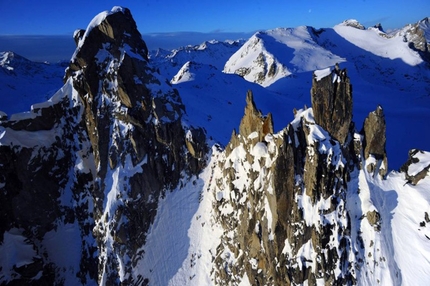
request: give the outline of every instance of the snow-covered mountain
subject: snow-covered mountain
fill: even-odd
[[[189,46],[183,47],[170,51],[160,49],[151,52],[149,56],[153,65],[159,69],[160,73],[169,78],[172,78],[179,70],[183,65],[189,61],[197,62],[201,64],[205,64],[212,65],[221,71],[226,62],[231,56],[243,44],[243,40],[219,42],[221,41],[210,40],[196,46]]]
[[[0,110],[10,114],[22,112],[28,110],[33,103],[45,101],[50,98],[55,91],[62,85],[62,80],[67,63],[57,63],[53,64],[32,62],[13,52],[0,52]]]
[[[17,93],[32,89],[38,97],[28,113],[6,100],[0,107],[0,168],[0,284],[133,285],[427,285],[430,274],[430,193],[430,157],[429,134],[425,127],[430,118],[428,43],[428,18],[387,35],[380,26],[366,29],[357,21],[349,20],[329,29],[302,27],[258,32],[246,42],[206,42],[199,46],[149,53],[128,8],[115,7],[91,19],[86,30],[78,30],[73,34],[77,48],[63,74],[54,74],[54,65],[32,63],[11,53],[1,53],[2,80],[15,86],[1,85],[4,91],[15,88]],[[48,101],[44,101],[45,90],[35,84],[40,78],[64,80],[64,84]],[[25,104],[34,102],[24,97]]]
[[[414,67],[427,62],[429,53],[427,44],[430,40],[429,34],[430,29],[428,17],[415,24],[407,26],[393,34],[386,34],[380,26],[367,29],[356,20],[348,20],[330,29],[316,29],[312,27],[303,26],[291,29],[280,28],[256,33],[226,62],[224,69],[225,73],[236,73],[249,81],[254,82],[266,87],[271,85],[280,79],[302,73],[324,68],[342,62],[350,62],[355,65],[347,66],[361,71],[361,76],[369,79],[380,80],[381,76],[374,78],[375,72],[384,73],[399,67],[397,60]],[[387,66],[383,59],[390,59],[392,63]],[[375,62],[372,57],[377,56],[379,60]],[[376,71],[369,74],[370,67]]]
[[[148,62],[146,46],[128,9],[115,7],[110,11],[100,13],[91,21],[86,30],[77,30],[74,35],[77,47],[65,72],[65,85],[46,102],[33,105],[30,112],[11,115],[9,120],[2,119],[0,128],[1,218],[1,283],[25,284],[30,281],[35,284],[99,284],[115,285],[120,281],[129,284],[145,279],[141,274],[129,276],[135,265],[143,256],[141,249],[145,242],[148,229],[156,215],[158,199],[201,170],[205,162],[201,157],[207,152],[203,130],[189,126],[183,120],[184,108],[178,93],[170,85]],[[196,142],[186,141],[186,132],[192,131]]]
[[[336,63],[345,61],[344,59],[323,48],[314,41],[312,37],[312,29],[304,26],[293,29],[286,29],[280,28],[263,32],[258,32],[249,39],[226,63],[224,68],[224,72],[229,73],[235,73],[243,77],[248,81],[255,82],[264,86],[268,86],[280,79],[296,73],[300,73],[332,66]]]
[[[408,25],[404,28],[391,34],[386,34],[378,28],[365,29],[357,20],[348,20],[332,28],[318,29],[311,27],[300,27],[293,29],[278,29],[256,33],[229,59],[224,68],[224,72],[240,74],[245,80],[260,84],[268,89],[293,98],[302,97],[302,101],[307,102],[310,80],[315,69],[320,69],[340,63],[346,68],[354,83],[354,121],[361,124],[367,115],[368,110],[378,105],[384,106],[387,119],[388,152],[393,166],[397,170],[405,160],[406,156],[398,157],[400,149],[405,153],[412,148],[428,149],[429,132],[420,132],[420,126],[424,126],[428,119],[428,99],[430,92],[430,79],[428,41],[430,43],[428,17],[414,25]],[[411,140],[403,140],[406,136]]]

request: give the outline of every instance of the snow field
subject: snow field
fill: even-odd
[[[213,285],[211,274],[213,256],[216,254],[216,248],[223,230],[214,223],[211,210],[215,199],[213,177],[219,175],[219,169],[215,168],[220,152],[213,146],[211,157],[207,168],[197,177],[193,177],[188,181],[184,182],[185,186],[166,193],[164,198],[160,198],[157,215],[147,234],[147,242],[143,249],[145,253],[143,260],[139,261],[135,269],[134,275],[142,274],[149,279],[151,285]]]

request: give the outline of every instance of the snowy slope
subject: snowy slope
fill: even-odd
[[[138,267],[136,272],[144,272],[151,283],[166,285],[213,285],[225,283],[214,274],[221,270],[214,268],[214,261],[221,259],[232,285],[255,285],[242,271],[248,265],[260,273],[260,263],[248,253],[234,251],[234,241],[240,234],[232,227],[226,229],[226,221],[234,226],[244,215],[238,205],[245,206],[255,215],[262,212],[261,224],[265,220],[263,233],[274,239],[272,231],[278,218],[273,205],[273,179],[270,167],[277,159],[278,153],[276,145],[282,137],[282,131],[267,138],[267,146],[241,144],[228,155],[213,146],[210,162],[199,178],[195,178],[182,188],[166,195],[161,201],[159,211],[148,235],[148,242],[145,247],[146,257]],[[352,172],[345,194],[345,203],[333,211],[329,199],[320,201],[314,206],[305,192],[294,200],[301,206],[305,223],[309,226],[318,225],[324,221],[337,221],[337,231],[330,236],[330,246],[342,249],[341,228],[351,223],[350,246],[352,250],[347,258],[352,261],[357,285],[427,285],[430,276],[428,243],[430,239],[430,196],[427,191],[430,185],[430,175],[426,177],[415,186],[406,183],[404,173],[392,172],[384,179],[363,169]],[[305,244],[296,254],[287,240],[282,253],[289,256],[292,263],[308,265],[315,271],[319,259],[313,251],[312,243]],[[332,138],[320,127],[314,124],[308,139],[327,143],[326,147],[331,146]],[[232,168],[236,171],[235,191],[228,189],[224,168]],[[304,118],[312,124],[312,109],[300,111],[292,122],[293,126],[297,124]],[[409,169],[421,169],[430,162],[430,157],[427,151],[419,156],[420,161],[412,165]],[[327,150],[322,147],[320,152],[332,152],[333,157],[341,156],[337,146]],[[371,222],[370,213],[378,213],[376,223]],[[252,165],[246,158],[247,153],[257,160]],[[258,178],[250,179],[249,174],[257,170]],[[250,193],[259,196],[260,201],[252,201]],[[251,142],[256,138],[251,134],[244,142]],[[341,275],[343,266],[339,264],[336,271]],[[324,285],[324,279],[317,279],[317,285]],[[255,233],[262,232],[257,221]],[[344,158],[336,164],[345,164]],[[256,221],[250,217],[249,223]],[[371,160],[361,163],[367,165]],[[361,140],[357,133],[356,140]],[[144,265],[151,265],[148,270]]]
[[[249,81],[258,83],[264,86],[268,86],[280,79],[289,75],[323,68],[334,65],[335,63],[344,61],[342,58],[335,55],[316,44],[313,39],[310,32],[312,28],[303,26],[293,29],[278,29],[255,33],[226,63],[223,72],[239,74]]]
[[[308,94],[313,70],[332,66],[339,61],[342,68],[347,68],[354,87],[354,119],[359,129],[368,112],[379,104],[383,106],[387,116],[389,164],[390,168],[398,169],[406,158],[408,150],[412,148],[428,149],[429,133],[419,132],[419,128],[429,120],[430,71],[418,52],[409,48],[409,42],[404,42],[405,35],[411,35],[412,24],[393,34],[387,34],[375,28],[361,30],[354,27],[361,25],[356,21],[346,21],[332,28],[317,30],[311,27],[300,27],[292,29],[277,29],[257,33],[242,46],[242,42],[225,42],[209,41],[197,46],[189,46],[170,51],[158,51],[150,53],[150,60],[162,75],[172,80],[175,75],[183,73],[180,69],[189,61],[198,64],[210,65],[218,71],[245,73],[244,79],[253,82],[261,76],[261,84],[282,97],[301,101],[293,107],[310,106]],[[211,96],[227,96],[235,94],[241,98],[249,88],[254,89],[256,85],[248,85],[233,77],[225,77],[218,72],[207,72],[203,70],[194,72],[194,84],[179,84],[178,79],[171,81],[184,92],[193,94],[202,100],[202,93]],[[29,84],[14,84],[14,78],[6,77],[8,82],[0,87],[4,94],[34,96],[35,90],[42,98],[49,90],[51,81],[39,79],[54,76],[51,72],[42,70],[29,79]],[[1,96],[3,103],[0,109],[9,114],[25,111],[33,103],[42,100],[20,100],[18,104],[9,102],[12,97]],[[200,120],[206,124],[209,115],[214,118],[212,110],[216,105],[205,105],[196,100],[190,100],[186,105],[189,111],[193,110],[206,114],[193,121],[199,125]],[[283,114],[283,109],[290,109],[291,103],[280,109],[280,101],[265,103],[273,107],[269,111],[275,114],[275,124],[286,119],[276,114]],[[424,19],[417,24],[428,35],[428,20]],[[212,136],[224,145],[229,136]],[[58,67],[57,82],[61,81],[62,69]],[[229,106],[220,106],[219,111],[228,110]],[[268,93],[260,88],[256,95]],[[211,78],[216,75],[222,76],[221,80]],[[236,111],[236,118],[240,118],[240,111]],[[194,87],[205,87],[205,92]],[[193,101],[199,104],[195,109]],[[233,86],[243,86],[238,90]],[[406,136],[412,140],[403,140]],[[264,104],[258,104],[263,108]],[[181,83],[186,79],[182,78]]]
[[[243,43],[243,40],[219,42],[221,41],[211,40],[213,41],[206,41],[199,45],[182,47],[169,51],[160,49],[156,51],[152,51],[150,54],[150,60],[155,67],[159,69],[160,73],[169,79],[173,77],[186,62],[191,61],[211,65],[220,70],[224,67],[225,63],[231,55],[237,51]]]
[[[216,251],[223,229],[218,225],[214,224],[212,206],[215,199],[212,191],[214,182],[213,181],[215,169],[220,152],[218,148],[213,146],[207,168],[197,177],[192,178],[181,188],[167,194],[165,198],[160,198],[160,203],[155,221],[149,230],[147,242],[143,249],[146,254],[143,260],[139,262],[135,270],[136,274],[144,273],[152,285],[211,285],[212,256]]]
[[[254,94],[254,99],[263,113],[271,112],[274,118],[275,130],[279,130],[284,127],[287,122],[291,121],[293,114],[292,110],[297,107],[303,107],[303,100],[290,96],[286,96],[283,94],[270,91],[256,84],[245,81],[237,75],[225,74],[213,66],[192,62],[187,62],[173,78],[172,83],[175,88],[180,92],[182,100],[186,108],[186,112],[191,123],[205,128],[209,137],[213,138],[215,142],[220,142],[223,146],[229,141],[233,130],[238,128],[238,124],[243,115],[243,111],[245,106],[245,95],[248,90],[252,90]]]
[[[63,84],[62,79],[66,65],[63,63],[58,63],[54,64],[33,62],[22,57],[12,52],[0,52],[0,110],[9,115],[15,113],[27,111],[33,103],[41,102],[46,100],[51,97],[58,88]]]
[[[354,119],[359,129],[369,109],[382,105],[386,113],[387,127],[387,148],[390,167],[396,169],[406,160],[408,150],[414,148],[428,149],[430,137],[429,132],[422,132],[421,128],[428,119],[430,104],[429,98],[430,90],[430,69],[417,52],[410,49],[400,36],[389,38],[381,36],[381,32],[374,29],[362,30],[341,24],[331,29],[326,29],[318,36],[317,40],[320,44],[325,46],[334,53],[346,59],[342,66],[348,68],[348,73],[352,80],[354,101]],[[278,89],[287,84],[281,84]],[[403,140],[407,137],[411,140]]]
[[[399,59],[408,65],[413,66],[419,65],[423,62],[418,53],[409,48],[408,44],[404,42],[402,37],[397,36],[393,37],[388,37],[382,32],[377,29],[373,29],[363,30],[352,27],[343,23],[335,26],[334,31],[341,37],[350,43],[363,50],[380,57],[395,60]]]
[[[302,102],[307,104],[310,81],[312,77],[313,69],[323,68],[327,66],[333,66],[335,62],[341,63],[341,68],[346,68],[354,86],[354,120],[359,130],[369,110],[381,104],[386,112],[389,162],[389,168],[398,169],[406,159],[408,150],[414,148],[429,149],[430,133],[420,131],[421,126],[425,126],[430,114],[430,69],[420,53],[410,48],[410,40],[413,35],[411,28],[417,25],[408,25],[399,32],[388,35],[376,28],[360,29],[362,25],[356,21],[350,20],[330,28],[317,30],[310,27],[300,27],[293,29],[278,29],[257,33],[234,54],[225,65],[224,72],[240,74],[247,81],[259,83],[268,89],[289,97],[301,98]],[[428,19],[424,19],[417,24],[428,35]]]

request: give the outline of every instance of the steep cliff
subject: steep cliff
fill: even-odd
[[[234,281],[239,282],[245,274],[251,284],[262,285],[301,284],[307,281],[311,285],[319,281],[342,284],[354,282],[356,278],[355,267],[358,254],[353,253],[357,243],[351,233],[350,214],[346,207],[347,187],[350,180],[350,173],[356,166],[358,154],[354,154],[353,143],[354,134],[350,127],[352,111],[352,97],[349,86],[349,80],[345,75],[341,82],[347,82],[346,88],[334,86],[331,74],[320,81],[315,80],[312,90],[313,109],[300,110],[296,115],[296,119],[278,134],[273,134],[273,128],[264,128],[269,117],[265,118],[254,111],[256,109],[248,94],[244,118],[242,120],[239,134],[233,134],[231,142],[227,146],[225,156],[218,165],[223,171],[223,178],[216,178],[219,218],[221,224],[226,229],[216,257],[215,281],[220,284],[227,284]],[[338,137],[339,141],[316,123],[321,122]],[[333,105],[345,104],[343,113],[337,112]],[[229,261],[236,262],[229,266]]]
[[[23,243],[15,251],[27,250],[24,261],[19,261],[9,269],[3,269],[2,283],[11,280],[15,282],[86,284],[94,281],[103,284],[132,283],[127,273],[144,254],[139,250],[144,244],[147,230],[157,212],[158,199],[179,184],[180,180],[199,172],[205,163],[202,157],[206,150],[204,130],[187,126],[182,119],[185,110],[178,93],[149,65],[146,46],[128,9],[115,7],[111,11],[100,13],[91,21],[86,30],[75,31],[76,50],[66,71],[65,84],[48,102],[34,105],[29,113],[14,116],[1,122],[0,133],[1,204],[2,220],[0,231],[2,238],[14,236]],[[62,241],[66,236],[70,236],[71,246]]]
[[[392,230],[389,224],[390,216],[386,209],[393,203],[382,190],[387,169],[385,149],[385,123],[381,107],[370,113],[364,124],[362,134],[356,132],[352,120],[352,88],[347,74],[337,66],[332,70],[323,70],[315,72],[311,91],[313,108],[295,111],[295,119],[281,132],[273,134],[273,129],[264,128],[269,119],[259,113],[248,92],[245,112],[238,134],[234,132],[225,152],[219,155],[214,178],[214,218],[223,230],[217,250],[213,257],[212,279],[216,285],[238,285],[242,283],[254,285],[356,285],[374,285],[382,282],[397,285],[402,283],[402,276],[395,255]],[[411,153],[411,161],[419,161],[413,157],[418,151]],[[425,176],[427,166],[420,172]],[[417,182],[411,177],[410,182]]]

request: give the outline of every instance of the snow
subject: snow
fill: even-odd
[[[387,58],[392,60],[396,59],[400,59],[405,63],[411,66],[415,66],[424,62],[417,52],[409,48],[408,44],[403,41],[402,37],[387,38],[382,36],[377,32],[373,30],[361,30],[343,25],[338,25],[333,28],[338,34],[349,42],[362,49],[380,57]]]
[[[365,245],[369,246],[370,240],[376,243],[375,250],[372,254],[380,262],[382,268],[386,262],[385,268],[379,270],[379,281],[402,281],[401,285],[426,285],[430,274],[428,266],[430,250],[427,246],[429,240],[426,236],[430,237],[430,226],[419,226],[424,220],[424,214],[430,210],[430,196],[427,191],[430,185],[430,181],[428,177],[415,186],[406,185],[402,173],[391,172],[385,180],[365,174],[360,174],[360,196],[364,192],[367,198],[361,198],[368,204],[363,209],[363,213],[374,208],[370,205],[373,204],[381,215],[382,226],[380,234],[373,238],[368,234],[372,233],[364,220],[361,225],[364,236]]]
[[[266,156],[268,154],[268,150],[266,144],[262,142],[257,142],[254,146],[251,153],[255,158],[257,160],[262,157]]]
[[[16,274],[13,267],[20,267],[33,262],[33,258],[40,258],[36,253],[32,245],[27,243],[27,238],[22,235],[23,230],[21,229],[13,228],[8,231],[4,232],[3,237],[3,241],[0,245],[0,267],[1,271],[0,278],[0,283],[6,283],[13,278]]]
[[[407,173],[411,176],[413,176],[417,174],[427,167],[430,166],[430,152],[423,151],[419,151],[412,157],[418,162],[415,162],[408,167]]]
[[[119,6],[115,6],[110,10],[112,11],[104,11],[98,14],[91,20],[86,29],[84,35],[80,38],[78,44],[77,42],[77,47],[74,54],[73,54],[71,62],[76,56],[78,51],[80,50],[91,31],[102,23],[106,18],[108,16],[115,13],[120,13],[118,12],[124,13],[125,9]]]
[[[410,50],[403,41],[403,36],[396,36],[386,39],[374,31],[363,30],[341,25],[332,29],[328,28],[316,34],[311,27],[300,27],[289,29],[277,29],[258,33],[241,47],[243,42],[238,41],[232,43],[211,41],[198,46],[185,47],[151,56],[151,63],[164,75],[171,79],[189,61],[193,62],[183,80],[173,84],[179,91],[187,111],[190,124],[204,127],[210,137],[224,145],[229,141],[232,129],[237,127],[243,114],[244,98],[247,90],[252,89],[257,106],[265,113],[272,112],[276,131],[285,127],[292,117],[290,110],[301,107],[305,104],[310,106],[309,92],[314,70],[327,69],[339,61],[341,68],[347,67],[354,90],[354,120],[358,130],[369,112],[380,104],[384,107],[387,125],[387,151],[389,159],[389,169],[397,169],[407,160],[407,153],[411,148],[428,149],[426,142],[430,141],[430,133],[420,131],[420,126],[424,126],[429,119],[429,92],[428,83],[430,76],[429,71],[420,65],[410,66],[404,62],[417,59],[417,53]],[[9,115],[27,110],[32,103],[45,100],[47,92],[61,85],[64,68],[60,66],[36,65],[32,69],[44,68],[39,72],[32,72],[27,76],[24,69],[10,63],[19,77],[5,76],[0,72],[0,92],[0,109]],[[276,58],[281,70],[286,67],[289,72],[265,88],[245,81],[240,77],[220,72],[225,67],[227,73],[253,62],[261,52],[267,56],[267,63]],[[156,88],[155,94],[171,89],[160,76],[163,87],[149,83],[148,88]],[[228,72],[228,62],[234,64]],[[255,46],[250,45],[254,40],[258,41]],[[41,79],[46,76],[52,80]],[[238,60],[248,63],[243,65]]]
[[[314,74],[316,78],[317,81],[319,81],[323,78],[330,75],[331,73],[331,68],[325,68],[327,69],[317,70],[315,71]]]
[[[190,71],[191,65],[194,63],[190,62],[188,62],[184,64],[184,65],[172,79],[171,82],[173,84],[177,84],[189,81],[193,81],[195,78],[195,73],[194,73]]]
[[[188,142],[193,142],[193,140],[192,131],[190,130],[189,129],[186,133],[186,140],[190,141]]]
[[[226,42],[213,41],[205,42],[197,46],[188,46],[175,49],[171,51],[158,50],[150,53],[150,59],[155,68],[159,69],[161,73],[169,79],[171,79],[177,74],[179,74],[179,70],[189,62],[212,66],[214,68],[218,70],[222,70],[226,62],[231,55],[237,51],[237,49],[244,43],[239,40],[237,41],[224,41]]]
[[[0,145],[18,145],[22,147],[31,148],[37,146],[50,146],[55,141],[55,137],[59,134],[54,131],[48,130],[50,131],[16,131],[10,128],[5,128],[0,126]]]
[[[46,233],[43,239],[43,244],[50,260],[61,270],[58,272],[64,274],[65,285],[76,285],[81,283],[77,276],[80,267],[80,263],[82,248],[81,231],[79,226],[76,222],[72,224],[61,224],[57,225],[56,229],[50,231]]]
[[[38,102],[47,100],[58,88],[63,85],[62,78],[64,75],[64,63],[50,64],[32,62],[12,52],[0,52],[0,110],[8,114],[20,113],[29,110],[31,104]]]
[[[248,69],[249,71],[244,77],[245,80],[258,83],[265,87],[268,87],[280,79],[290,75],[323,68],[345,61],[344,59],[334,54],[315,43],[308,27],[304,26],[291,29],[280,28],[263,32],[257,32],[225,63],[224,72],[229,73],[236,73],[242,69]],[[274,74],[269,74],[268,71],[272,65],[274,69]],[[259,78],[261,73],[266,77],[262,80]]]
[[[328,162],[337,168],[344,167],[345,162],[338,143],[331,143],[330,135],[314,122],[312,108],[299,109],[294,117],[291,110],[309,103],[309,91],[313,75],[319,80],[331,73],[331,67],[338,62],[347,67],[354,89],[354,120],[359,130],[365,116],[379,104],[383,104],[387,122],[387,147],[390,164],[399,167],[411,146],[428,147],[430,133],[422,131],[430,119],[428,91],[429,72],[419,55],[408,47],[401,37],[386,38],[374,29],[360,30],[343,24],[316,34],[309,26],[290,29],[278,29],[257,33],[242,46],[216,42],[208,42],[198,46],[179,49],[165,55],[152,58],[154,65],[170,78],[174,88],[178,89],[188,113],[183,126],[203,126],[212,140],[227,144],[233,129],[237,127],[243,114],[246,90],[253,90],[255,103],[264,113],[273,112],[276,131],[290,123],[295,130],[303,119],[311,131],[306,139],[311,146],[318,143],[318,151],[311,147],[308,152],[319,152],[328,156]],[[120,279],[125,279],[127,275],[148,277],[151,285],[210,285],[214,283],[211,271],[212,263],[224,229],[215,222],[214,213],[219,211],[221,217],[239,215],[231,202],[252,207],[244,192],[251,189],[264,195],[256,206],[264,210],[264,216],[256,225],[256,231],[267,222],[269,240],[273,240],[277,214],[269,198],[274,192],[273,187],[267,185],[278,134],[267,134],[264,142],[257,142],[248,151],[242,143],[233,150],[228,158],[214,147],[208,166],[199,176],[182,182],[183,187],[165,191],[165,196],[152,199],[160,201],[156,217],[147,234],[146,245],[141,249],[145,254],[131,273],[126,273],[124,266],[128,258],[117,255]],[[357,273],[358,283],[362,285],[374,285],[381,281],[386,284],[425,285],[430,277],[429,256],[430,225],[425,220],[425,213],[430,214],[430,177],[426,177],[415,186],[408,185],[403,174],[392,170],[383,181],[378,175],[366,173],[366,165],[378,163],[374,157],[362,162],[363,170],[355,170],[348,185],[346,204],[341,203],[332,213],[320,215],[321,211],[331,208],[330,199],[317,201],[314,205],[305,192],[296,198],[307,226],[336,222],[338,226],[347,224],[346,217],[337,217],[345,207],[351,215],[351,241],[357,256],[367,261]],[[44,94],[47,90],[35,84],[40,78],[31,78],[5,53],[0,56],[1,73],[0,93],[12,92],[8,102],[2,95],[0,106],[8,113],[12,113],[11,121],[37,118],[40,108],[48,108],[65,97],[78,98],[70,79],[50,100],[32,105],[30,112],[12,114],[26,109],[13,106],[43,101],[44,96],[30,97],[11,91],[21,85]],[[74,275],[79,268],[81,242],[78,224],[60,224],[45,235],[43,245],[52,261],[62,268],[68,284],[79,284]],[[8,254],[0,257],[0,265],[6,280],[11,277],[13,267],[30,263],[36,254],[18,228],[5,232],[0,252]],[[141,165],[147,163],[147,158],[135,167],[128,156],[124,165],[108,171],[104,218],[111,220],[120,202],[118,196],[127,201],[127,192],[123,187],[129,175],[142,171]],[[0,127],[0,145],[18,144],[29,148],[52,145],[56,136],[61,137],[61,130],[32,132]],[[238,176],[232,183],[239,193],[218,188],[213,178],[225,178],[222,170],[216,167],[220,158],[225,160],[225,167],[233,167]],[[162,75],[154,74],[161,84],[148,84],[154,97],[164,96],[173,90]],[[75,162],[75,170],[83,173],[94,172],[93,160],[80,151]],[[419,161],[409,167],[408,174],[413,175],[430,164],[430,152],[421,152],[415,156]],[[299,249],[298,256],[314,262],[295,261],[300,265],[314,267],[315,258],[310,241]],[[91,21],[84,36],[79,43],[79,48],[90,31],[111,13],[124,12],[123,8],[115,7],[109,12],[102,12]],[[380,231],[376,231],[367,218],[367,213],[377,211],[381,215]],[[272,65],[276,66],[275,75],[255,84],[259,73],[266,71]],[[52,66],[45,69],[25,63],[34,70],[41,69],[40,73],[59,79]],[[220,255],[229,263],[235,263],[239,259],[226,248]],[[116,120],[115,124],[124,138],[132,127]],[[107,230],[106,243],[108,252],[113,250],[113,238]],[[122,58],[126,53],[143,61],[143,57],[124,46]],[[234,75],[240,68],[251,69],[243,78]],[[250,171],[259,173],[252,186],[248,179]],[[282,253],[291,254],[292,248],[287,239]],[[100,61],[110,55],[103,49],[96,55]],[[248,142],[258,138],[258,133],[253,131],[244,141]],[[240,285],[252,285],[245,272]],[[254,270],[258,269],[258,261],[252,257],[249,262]],[[338,243],[337,228],[332,235],[334,247]],[[192,142],[192,130],[188,128],[185,137]],[[362,235],[364,250],[359,246],[358,232]],[[248,154],[255,160],[252,165],[245,160]],[[154,122],[168,121],[168,118],[153,118]],[[106,67],[113,70],[117,67],[114,62]],[[234,238],[234,231],[230,231],[225,237]],[[167,111],[174,111],[172,105],[165,105]],[[356,133],[354,138],[357,142],[363,138]],[[117,88],[117,82],[112,81],[110,88]],[[13,80],[12,73],[18,74],[18,79]],[[142,83],[142,79],[134,78],[135,82]],[[336,273],[341,273],[338,265]],[[214,205],[220,205],[216,211]]]
[[[156,217],[153,224],[148,231],[147,242],[143,249],[145,253],[143,260],[139,261],[132,276],[142,274],[149,279],[151,285],[212,285],[210,270],[212,266],[212,260],[219,242],[222,230],[214,225],[212,217],[212,205],[215,198],[212,187],[212,166],[216,165],[219,152],[213,147],[211,160],[199,178],[193,177],[183,188],[174,190],[166,193],[164,198],[160,198]]]
[[[252,140],[256,138],[258,138],[259,135],[257,131],[255,131],[253,132],[248,135],[248,139]]]

